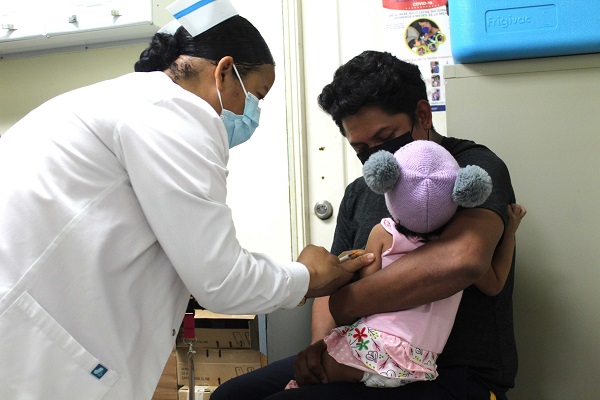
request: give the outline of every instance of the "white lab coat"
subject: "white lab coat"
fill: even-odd
[[[219,116],[206,102],[179,87],[161,72],[131,74],[61,95],[39,107],[11,128],[0,140],[0,399],[31,399],[62,400],[70,398],[131,400],[150,399],[171,351],[191,292],[204,307],[222,313],[267,313],[279,308],[293,308],[307,291],[309,278],[306,268],[299,263],[276,264],[264,255],[252,254],[241,248],[236,238],[231,213],[225,202],[228,150],[226,134]]]

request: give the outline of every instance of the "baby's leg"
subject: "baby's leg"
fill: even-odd
[[[322,365],[325,370],[327,377],[329,383],[334,382],[360,382],[363,377],[364,372],[358,369],[342,364],[338,363],[335,359],[326,352],[324,352],[322,358]]]

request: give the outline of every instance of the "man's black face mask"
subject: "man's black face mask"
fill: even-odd
[[[396,138],[387,141],[377,146],[372,147],[361,151],[357,153],[357,156],[360,160],[363,165],[364,165],[371,155],[381,150],[385,150],[393,154],[402,147],[407,144],[413,141],[411,131],[410,131]]]

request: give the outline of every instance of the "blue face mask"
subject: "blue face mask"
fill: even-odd
[[[231,111],[223,108],[220,92],[217,88],[218,97],[222,108],[220,116],[224,124],[228,137],[229,149],[248,140],[252,135],[259,124],[260,114],[259,100],[251,93],[246,91],[240,76],[234,64],[233,66],[234,70],[239,80],[246,95],[245,104],[243,115],[236,114]]]

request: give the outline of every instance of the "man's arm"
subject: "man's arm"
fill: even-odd
[[[439,238],[413,251],[379,272],[344,287],[330,296],[330,312],[338,325],[351,323],[363,316],[406,309],[446,298],[469,286],[478,280],[490,266],[494,251],[502,235],[504,227],[503,221],[499,215],[493,211],[481,208],[460,210],[455,216]]]

